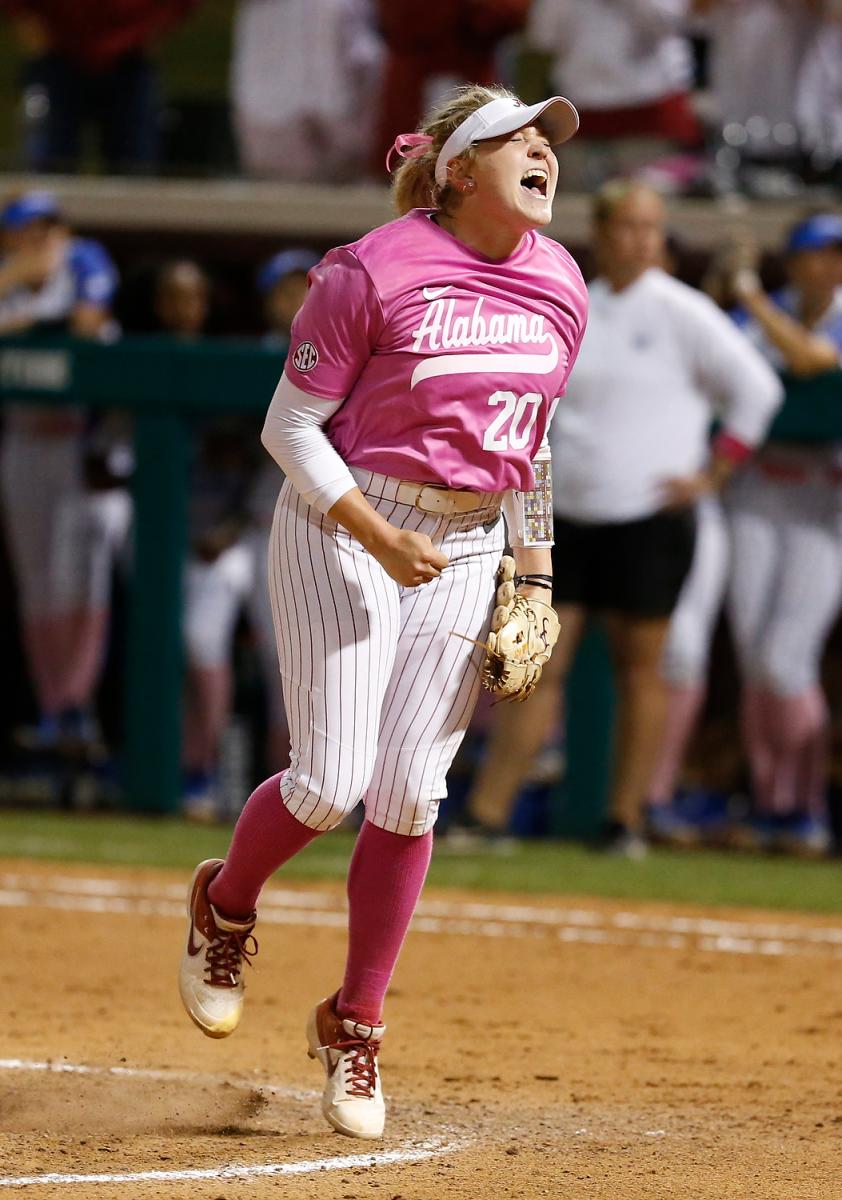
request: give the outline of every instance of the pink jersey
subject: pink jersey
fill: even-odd
[[[529,490],[534,486],[532,462],[576,358],[586,322],[587,293],[579,268],[560,244],[529,231],[510,258],[494,262],[467,247],[431,220],[429,210],[418,210],[375,230],[353,244],[330,251],[311,273],[308,297],[295,320],[285,372],[295,386],[325,400],[345,400],[326,427],[328,439],[347,464],[403,479],[482,491]]]

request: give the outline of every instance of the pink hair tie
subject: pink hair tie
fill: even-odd
[[[390,172],[392,155],[396,152],[402,159],[412,159],[421,157],[433,143],[432,135],[413,133],[398,134],[386,157],[386,169]]]

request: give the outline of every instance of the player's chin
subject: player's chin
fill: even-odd
[[[552,218],[552,198],[524,196],[520,200],[519,209],[523,215],[533,227],[541,227],[549,224]]]

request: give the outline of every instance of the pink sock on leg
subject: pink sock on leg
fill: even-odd
[[[273,873],[319,835],[319,831],[312,829],[295,819],[283,804],[280,793],[281,772],[265,781],[251,794],[238,819],[225,863],[208,888],[208,895],[211,901],[225,916],[246,917],[254,910],[262,887]]]
[[[775,766],[777,753],[775,737],[770,729],[772,718],[770,712],[771,705],[769,694],[756,684],[747,684],[743,687],[741,718],[742,729],[750,770],[754,801],[759,811],[765,813],[774,811],[773,801]]]
[[[775,808],[783,813],[806,809],[809,805],[810,796],[801,791],[805,784],[813,791],[822,785],[822,757],[823,743],[828,724],[827,704],[821,689],[816,686],[794,695],[773,695],[771,700],[772,726],[778,751],[775,778]],[[812,766],[818,777],[808,783],[804,776],[805,757],[808,762],[813,759]]]
[[[385,996],[411,919],[424,884],[432,852],[433,832],[416,837],[391,833],[365,821],[358,837],[349,870],[347,890],[349,902],[349,946],[344,979],[336,1006],[339,1017],[351,1016],[371,1024],[380,1024]]]
[[[671,685],[669,687],[669,707],[666,725],[663,732],[659,755],[650,784],[649,803],[665,805],[669,804],[675,793],[690,738],[696,726],[706,693],[705,684]]]

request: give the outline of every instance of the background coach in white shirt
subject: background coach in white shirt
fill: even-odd
[[[554,599],[563,627],[556,650],[526,717],[519,706],[498,707],[488,752],[467,806],[471,815],[490,828],[504,827],[519,786],[552,727],[565,677],[590,612],[599,612],[609,637],[619,692],[618,725],[610,810],[603,841],[606,847],[636,857],[646,848],[641,836],[642,809],[666,720],[667,692],[661,669],[668,624],[694,555],[696,502],[717,490],[763,437],[781,398],[781,386],[773,371],[709,298],[667,275],[660,267],[665,252],[666,212],[659,194],[639,184],[622,182],[606,185],[595,199],[594,226],[598,276],[590,285],[590,316],[579,359],[552,425],[555,506]],[[723,424],[712,446],[708,434],[715,417]],[[513,745],[522,748],[527,760],[512,754]]]

